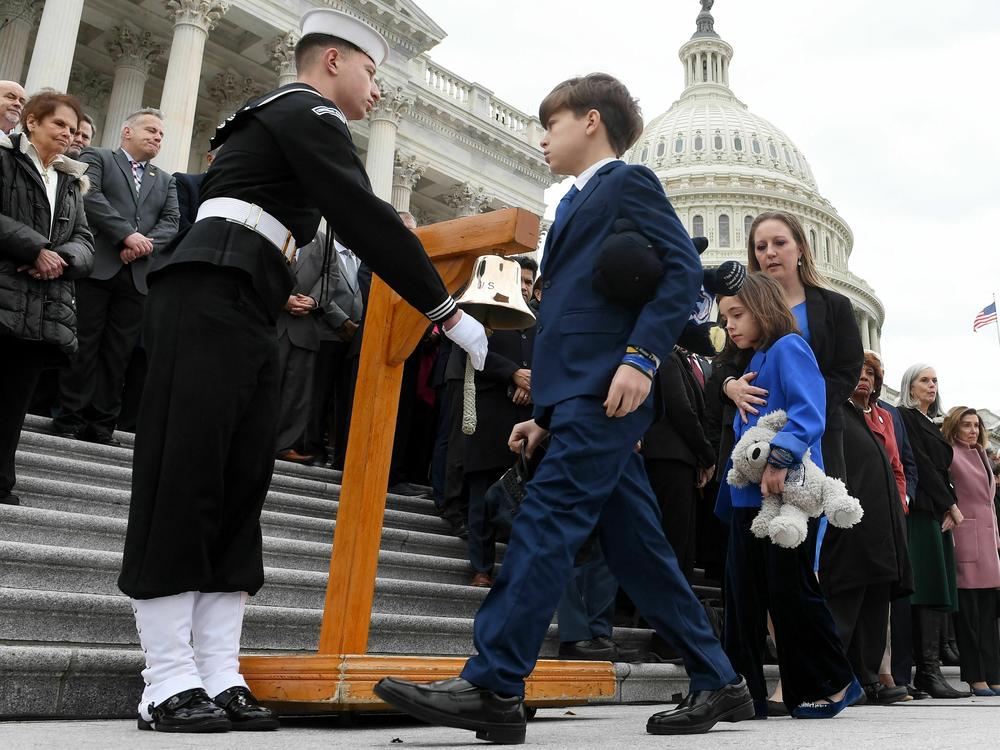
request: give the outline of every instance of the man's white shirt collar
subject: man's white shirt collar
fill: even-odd
[[[582,191],[591,178],[604,166],[612,162],[619,161],[623,161],[616,157],[608,157],[596,162],[585,170],[575,179],[574,184],[578,191]]]

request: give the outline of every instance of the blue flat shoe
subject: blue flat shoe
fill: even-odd
[[[844,695],[839,701],[809,703],[798,706],[792,711],[793,717],[801,719],[827,719],[832,718],[864,696],[864,692],[857,679],[853,679],[851,683],[846,690]]]
[[[980,697],[994,697],[999,694],[993,690],[989,688],[973,688],[971,693],[975,696]]]

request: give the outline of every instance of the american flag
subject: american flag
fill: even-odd
[[[976,316],[973,327],[974,332],[981,328],[997,321],[997,315],[996,302],[989,305],[979,312]]]

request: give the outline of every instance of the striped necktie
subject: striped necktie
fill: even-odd
[[[134,182],[137,194],[140,192],[142,177],[140,173],[141,163],[133,160],[129,159],[131,166]]]

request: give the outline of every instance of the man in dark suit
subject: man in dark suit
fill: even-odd
[[[277,458],[300,463],[312,463],[315,456],[305,454],[303,444],[309,419],[313,393],[315,362],[320,345],[318,313],[323,304],[326,291],[323,284],[325,236],[319,232],[314,240],[299,250],[291,269],[295,279],[295,285],[276,323],[278,341],[281,402],[278,421]]]
[[[140,335],[145,297],[148,256],[165,246],[177,233],[179,216],[174,178],[151,163],[159,151],[164,134],[162,114],[156,109],[143,109],[130,116],[123,126],[119,149],[86,149],[79,159],[89,165],[90,190],[85,197],[87,217],[95,238],[95,263],[90,277],[76,282],[77,314],[80,348],[76,361],[60,377],[60,394],[52,430],[102,443],[114,443],[112,435],[119,415],[125,371]]]
[[[348,366],[347,357],[359,330],[364,308],[359,273],[361,265],[358,257],[338,240],[334,239],[334,247],[326,272],[327,298],[322,302],[317,322],[320,343],[315,363],[313,392],[303,449],[307,455],[323,455],[326,449],[324,438],[328,432],[330,445],[343,456],[346,450],[347,426],[353,392],[354,369]]]
[[[472,435],[460,434],[462,466],[468,490],[468,543],[470,564],[473,570],[472,586],[491,587],[495,555],[495,530],[486,510],[486,491],[512,464],[512,455],[507,445],[511,429],[531,416],[531,362],[535,335],[532,327],[521,330],[497,331],[492,335],[484,369],[475,374],[477,428]],[[537,264],[529,258],[513,258],[520,266],[522,296],[526,303],[530,297]],[[460,370],[465,371],[465,357],[461,350],[453,350],[451,356],[460,359]]]
[[[177,172],[173,174],[176,184],[179,212],[179,230],[183,231],[196,221],[198,209],[200,204],[200,188],[206,172],[194,173],[187,173]],[[208,152],[206,156],[207,167],[211,165],[220,149],[216,148]]]
[[[608,566],[650,625],[681,652],[692,689],[676,710],[657,713],[647,722],[647,732],[658,734],[707,732],[715,723],[754,718],[754,706],[745,681],[736,674],[711,629],[706,614],[685,579],[660,525],[656,501],[635,446],[653,420],[651,389],[658,363],[669,355],[690,313],[703,277],[698,255],[654,174],[645,167],[626,164],[619,158],[642,133],[642,118],[634,99],[620,82],[602,73],[560,83],[542,103],[539,115],[546,132],[540,144],[553,173],[575,176],[574,184],[560,202],[543,256],[544,300],[538,315],[531,384],[535,419],[515,426],[509,442],[535,448],[548,434],[552,437],[515,520],[500,574],[475,619],[475,656],[469,659],[460,677],[424,685],[387,677],[374,687],[378,697],[427,722],[473,730],[480,739],[515,744],[525,740],[524,679],[533,669],[560,596],[572,571],[574,556],[595,528]],[[649,299],[630,308],[613,303],[594,289],[594,267],[617,219],[629,219],[659,258],[663,272]]]

